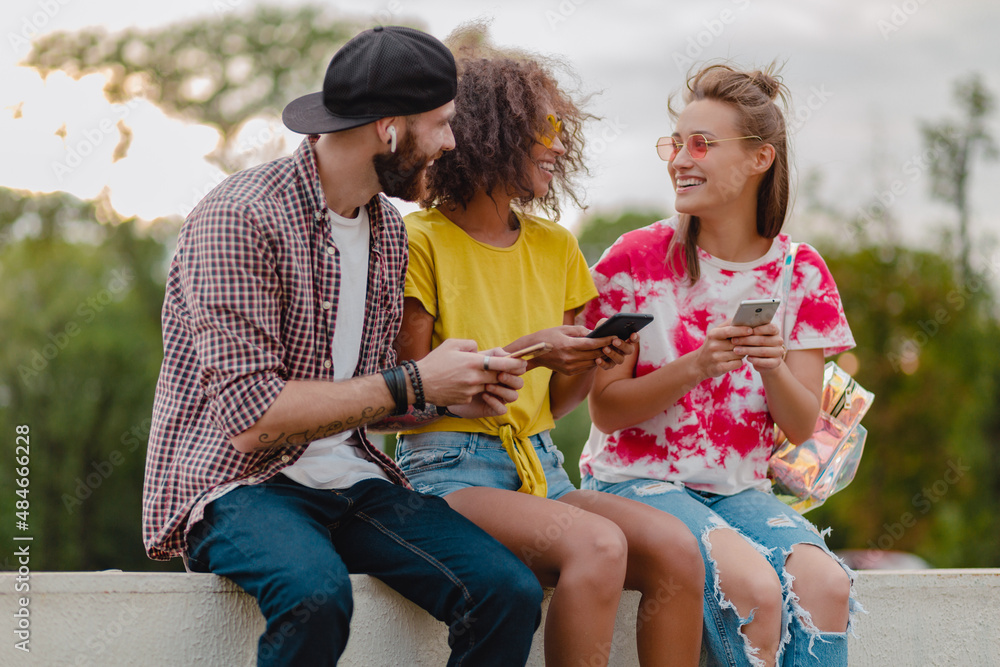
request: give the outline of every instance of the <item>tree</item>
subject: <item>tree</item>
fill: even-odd
[[[13,434],[15,425],[28,425],[31,433],[30,525],[40,547],[31,564],[38,569],[178,569],[181,564],[161,565],[145,558],[140,537],[140,510],[145,454],[155,385],[162,354],[159,313],[170,237],[176,232],[176,220],[151,226],[117,217],[104,195],[94,202],[82,202],[67,194],[37,195],[0,189],[0,281],[6,288],[0,295],[0,327],[5,339],[0,351],[0,431]],[[226,10],[213,18],[171,25],[151,31],[128,30],[110,36],[100,29],[48,35],[35,42],[26,62],[44,74],[58,68],[78,77],[98,71],[108,74],[107,97],[114,103],[142,95],[172,116],[217,127],[222,139],[213,160],[227,172],[242,167],[233,142],[246,120],[262,114],[277,115],[290,98],[319,89],[329,57],[361,27],[314,7],[287,9],[264,6],[243,14]],[[0,493],[14,497],[8,460],[0,480]],[[13,520],[0,526],[0,539],[10,542]],[[123,139],[131,130],[120,126]]]
[[[0,256],[0,328],[4,333],[4,344],[0,350],[0,433],[13,434],[17,425],[28,426],[30,442],[28,535],[35,537],[32,564],[35,569],[154,569],[142,550],[139,522],[146,439],[148,434],[154,388],[162,354],[159,320],[165,247],[149,233],[137,234],[135,221],[97,222],[100,203],[82,202],[65,194],[35,195],[0,189],[0,227],[5,237]],[[0,493],[14,498],[12,461],[4,461]],[[10,542],[14,524],[9,514],[0,529],[0,539]]]
[[[1000,562],[1000,520],[991,504],[982,500],[998,484],[996,406],[1000,398],[999,369],[997,302],[991,281],[1000,276],[1000,265],[963,283],[956,279],[951,261],[933,253],[900,248],[870,246],[854,252],[826,248],[823,253],[839,287],[858,347],[850,353],[858,369],[854,376],[877,396],[863,423],[870,432],[857,477],[851,485],[808,516],[819,524],[836,527],[829,544],[834,547],[888,549],[914,552],[938,567],[996,567]]]
[[[640,228],[669,217],[668,214],[655,211],[637,211],[627,210],[616,216],[601,214],[592,215],[585,219],[579,230],[578,239],[581,249],[589,265],[596,263],[606,249],[612,245],[621,235],[629,231]]]
[[[304,6],[293,9],[259,6],[249,14],[226,11],[209,20],[199,19],[150,30],[130,29],[109,36],[101,27],[72,33],[58,32],[37,39],[25,62],[44,74],[57,69],[76,77],[101,71],[109,76],[105,91],[111,102],[122,103],[134,97],[144,97],[172,116],[216,127],[222,136],[214,160],[225,172],[245,167],[236,160],[233,142],[243,123],[260,114],[278,114],[291,98],[319,89],[330,57],[341,45],[360,30],[361,24],[332,15],[320,7]]]
[[[995,109],[995,99],[978,74],[973,74],[954,84],[954,98],[960,109],[961,115],[960,120],[948,119],[934,123],[927,122],[921,123],[921,132],[928,151],[933,151],[937,158],[930,163],[931,191],[932,196],[955,207],[958,216],[959,270],[963,280],[972,278],[970,262],[969,203],[968,195],[974,162],[978,155],[986,159],[996,159],[998,155],[997,145],[987,128],[986,121]]]

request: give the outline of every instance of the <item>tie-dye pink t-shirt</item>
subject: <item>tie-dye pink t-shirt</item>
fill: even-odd
[[[610,483],[639,478],[681,482],[694,489],[730,495],[752,487],[768,489],[767,462],[775,437],[760,375],[748,361],[738,370],[703,381],[664,412],[644,422],[608,435],[593,427],[581,458],[581,472]],[[787,235],[779,235],[763,257],[748,263],[729,263],[698,249],[702,277],[693,285],[664,260],[676,226],[676,217],[623,235],[591,270],[600,295],[584,311],[584,323],[592,329],[599,319],[621,311],[654,314],[654,321],[642,331],[636,377],[643,376],[702,346],[708,330],[729,320],[742,300],[784,296],[781,278],[783,260],[791,244]],[[835,283],[823,259],[812,247],[800,243],[795,258],[787,318],[781,308],[774,320],[781,328],[786,320],[792,328],[784,343],[789,350],[822,348],[827,357],[855,346]]]

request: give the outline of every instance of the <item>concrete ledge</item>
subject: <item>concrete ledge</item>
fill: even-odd
[[[0,665],[123,666],[161,665],[254,666],[257,640],[264,623],[254,601],[226,579],[204,574],[86,573],[31,573],[28,594],[15,592],[15,573],[0,574],[0,617],[5,618],[0,647]],[[931,570],[900,572],[862,571],[856,592],[869,614],[860,617],[856,628],[860,638],[850,640],[851,667],[925,665],[1000,666],[1000,570]],[[445,627],[380,582],[364,575],[352,576],[355,604],[350,643],[340,664],[346,667],[438,667],[446,664],[448,653]],[[618,616],[611,663],[615,667],[636,666],[634,629],[638,594],[626,591]],[[16,649],[14,632],[20,597],[29,597],[30,654]],[[535,637],[529,666],[543,666],[541,631]]]

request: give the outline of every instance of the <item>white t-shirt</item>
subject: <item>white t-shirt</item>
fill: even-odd
[[[366,314],[366,307],[370,238],[369,216],[365,207],[360,207],[356,218],[345,218],[328,210],[332,246],[336,248],[340,277],[340,287],[337,296],[332,351],[335,381],[352,378],[357,366]],[[297,462],[281,470],[287,477],[308,487],[320,489],[347,488],[364,479],[376,478],[389,479],[380,466],[364,457],[356,429],[311,442]]]

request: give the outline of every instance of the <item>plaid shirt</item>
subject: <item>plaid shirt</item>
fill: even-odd
[[[294,462],[304,452],[306,445],[280,447],[243,454],[228,442],[260,419],[289,380],[334,380],[331,342],[336,320],[340,278],[338,253],[329,236],[327,210],[312,147],[315,138],[307,138],[293,155],[238,173],[217,186],[193,210],[181,230],[169,273],[162,313],[164,358],[156,390],[145,475],[143,506],[143,540],[150,558],[165,560],[184,553],[187,531],[202,518],[207,504],[236,486],[263,482]],[[396,363],[392,343],[401,323],[408,240],[399,212],[379,194],[366,205],[372,227],[365,322],[356,375],[371,374]],[[358,432],[366,454],[386,470],[390,480],[408,487],[405,477],[392,460],[373,446],[362,428]]]

